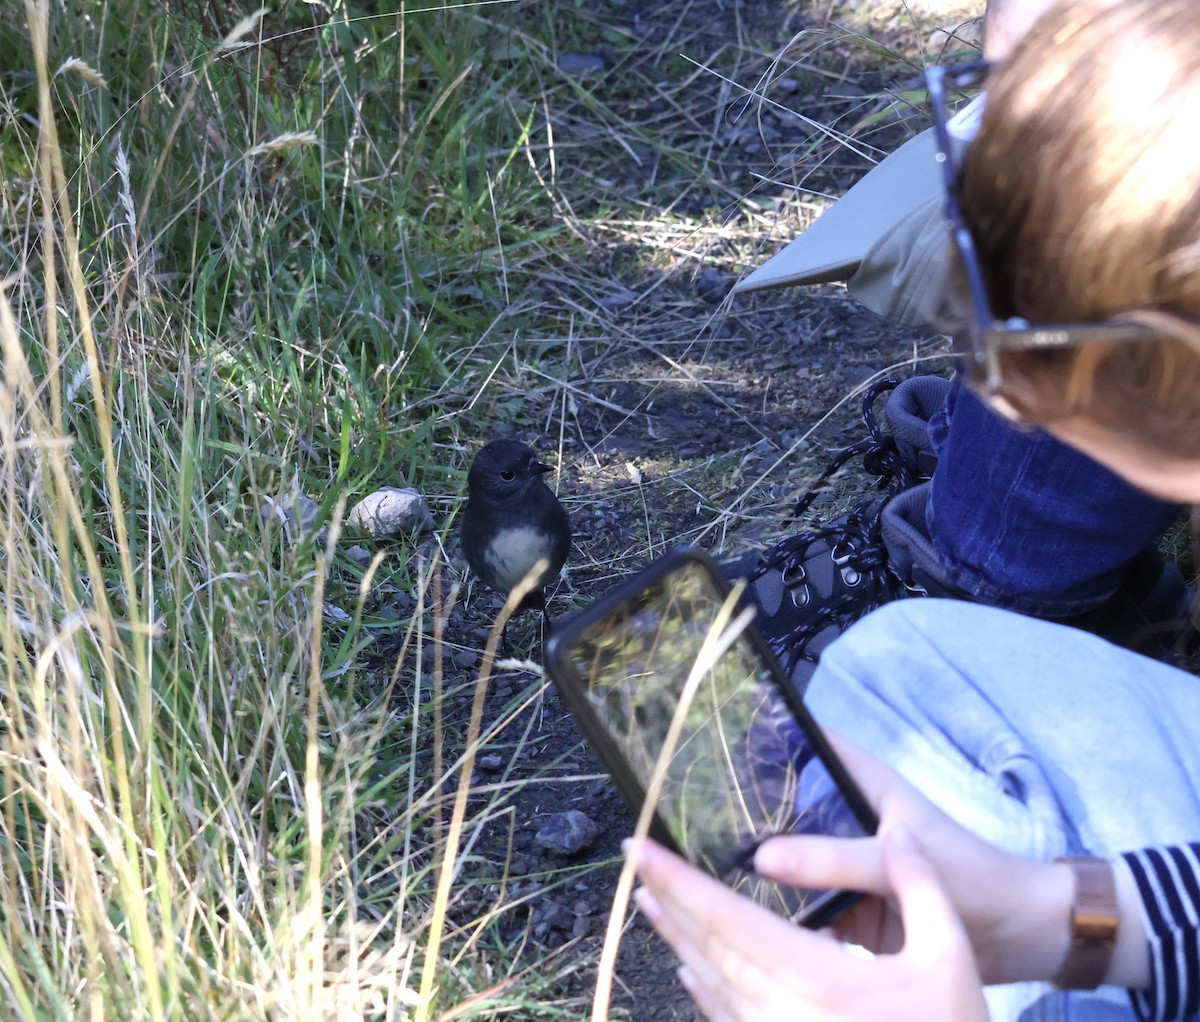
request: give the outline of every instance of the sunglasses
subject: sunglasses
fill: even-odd
[[[945,212],[966,279],[973,314],[963,335],[954,337],[955,352],[964,356],[967,382],[990,397],[997,394],[1002,384],[1000,360],[1003,352],[1068,348],[1097,343],[1121,343],[1146,339],[1153,334],[1142,324],[1126,322],[1031,324],[1022,318],[998,319],[992,311],[974,240],[961,215],[961,169],[957,162],[949,124],[947,92],[965,93],[982,85],[991,67],[987,62],[979,61],[954,67],[936,66],[926,69],[928,97],[932,109],[937,150],[936,159],[942,166],[946,193]]]

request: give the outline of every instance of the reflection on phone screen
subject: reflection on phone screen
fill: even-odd
[[[666,766],[657,813],[683,854],[719,877],[789,915],[803,908],[804,894],[764,882],[748,871],[755,847],[768,836],[795,832],[860,837],[865,831],[780,692],[771,671],[744,630],[745,616],[737,619],[701,567],[685,561],[680,568],[586,630],[572,646],[570,655],[586,686],[590,704],[621,749],[644,791],[650,783],[676,711],[684,715],[679,739]],[[700,663],[695,694],[689,705],[681,706],[680,696],[696,666],[707,636],[724,627],[727,648]]]

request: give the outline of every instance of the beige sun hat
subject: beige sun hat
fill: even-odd
[[[840,199],[785,248],[738,282],[732,290],[738,292],[845,280],[852,276],[876,243],[915,210],[943,196],[942,172],[936,160],[936,142],[931,128],[909,140],[875,166]]]

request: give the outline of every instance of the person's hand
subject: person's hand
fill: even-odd
[[[883,844],[883,878],[896,897],[906,939],[897,953],[868,957],[847,948],[826,932],[816,932],[791,924],[648,840],[630,848],[643,886],[636,895],[638,906],[681,959],[680,979],[711,1022],[789,1022],[802,1018],[872,1022],[882,1018],[918,1022],[980,1022],[988,1017],[969,941],[931,866],[904,828],[894,828]]]
[[[754,862],[756,872],[782,883],[814,889],[849,889],[869,894],[835,923],[834,932],[842,939],[877,952],[894,952],[904,944],[903,906],[887,870],[883,839],[899,826],[908,831],[923,850],[972,945],[978,969],[985,984],[1050,978],[1068,948],[1067,919],[1073,884],[1068,866],[1037,862],[1008,854],[969,832],[936,807],[901,776],[837,734],[829,733],[831,743],[880,819],[879,837],[864,839],[798,836],[772,838],[759,847]]]

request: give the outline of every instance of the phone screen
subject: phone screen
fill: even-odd
[[[582,622],[556,645],[567,656],[595,721],[604,730],[610,758],[623,760],[624,788],[641,788],[630,799],[644,798],[657,769],[663,771],[656,811],[660,825],[683,856],[790,917],[810,907],[811,893],[781,888],[753,875],[750,866],[755,848],[768,836],[795,832],[857,837],[874,830],[873,815],[854,790],[854,806],[844,793],[850,778],[836,779],[821,755],[831,755],[796,697],[785,689],[760,640],[747,629],[752,612],[738,605],[713,578],[711,565],[694,556],[678,557],[668,572],[652,573],[647,584]]]

